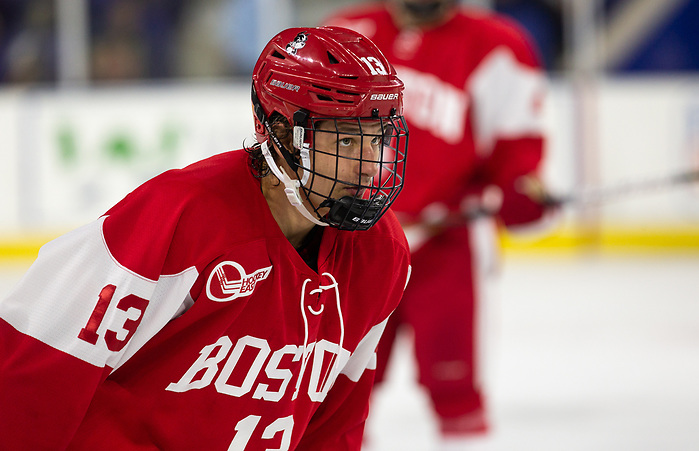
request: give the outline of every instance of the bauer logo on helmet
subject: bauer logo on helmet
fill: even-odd
[[[395,93],[392,93],[388,94],[372,94],[370,98],[370,100],[374,101],[375,100],[394,100],[398,99],[399,94]]]
[[[274,79],[270,80],[270,85],[278,87],[289,90],[289,91],[298,92],[300,89],[300,87],[301,86],[286,82],[284,82]]]

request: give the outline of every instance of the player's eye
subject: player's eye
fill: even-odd
[[[348,137],[344,137],[346,138],[340,138],[339,141],[340,146],[347,147],[352,145],[353,143],[353,139]]]

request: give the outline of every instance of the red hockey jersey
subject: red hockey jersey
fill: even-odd
[[[374,351],[388,316],[399,303],[409,272],[409,254],[404,235],[391,212],[369,231],[352,233],[325,228],[320,247],[317,272],[309,268],[279,229],[249,168],[245,151],[233,151],[216,156],[182,169],[169,171],[140,186],[101,218],[45,245],[31,268],[10,295],[0,302],[0,450],[122,450],[145,449],[172,450],[359,450],[373,376]]]
[[[504,201],[500,214],[506,224],[518,224],[538,219],[544,211],[516,189],[515,182],[520,176],[536,172],[542,159],[543,148],[542,127],[542,105],[546,84],[536,53],[521,28],[503,17],[483,12],[460,10],[444,25],[426,30],[398,30],[384,4],[378,3],[345,9],[324,22],[353,29],[365,35],[378,45],[395,67],[405,86],[404,113],[410,128],[410,161],[406,168],[405,186],[392,209],[416,220],[426,206],[436,202],[456,211],[466,196],[480,193],[484,186],[491,184],[502,188]]]

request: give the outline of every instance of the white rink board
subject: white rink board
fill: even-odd
[[[3,141],[0,151],[0,236],[28,230],[51,233],[73,228],[94,219],[143,181],[169,168],[179,167],[204,157],[252,143],[253,133],[248,81],[237,81],[226,84],[196,85],[173,84],[58,91],[50,90],[0,90],[0,131]],[[605,79],[588,86],[586,101],[581,103],[575,83],[565,79],[555,79],[545,109],[550,142],[544,176],[555,192],[561,194],[580,188],[583,182],[606,186],[658,177],[699,167],[699,79],[677,78],[649,78],[645,79]],[[632,197],[596,210],[603,221],[642,227],[653,225],[699,226],[698,190],[685,188]],[[579,128],[582,104],[591,106],[592,126],[586,129]],[[583,176],[581,166],[586,161],[593,169]]]
[[[217,153],[240,148],[244,141],[249,145],[253,139],[249,91],[238,85],[226,86],[170,86],[119,88],[57,92],[53,91],[40,91],[7,98],[0,95],[0,116],[7,109],[15,113],[14,127],[2,125],[17,136],[14,146],[3,146],[2,153],[15,163],[3,167],[0,181],[3,191],[14,194],[7,204],[0,227],[10,231],[27,228],[33,230],[63,230],[76,227],[94,219],[144,181],[168,169],[180,167]]]

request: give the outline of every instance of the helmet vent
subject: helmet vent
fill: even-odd
[[[286,57],[282,54],[275,50],[272,54],[273,57],[281,59],[286,59]]]
[[[328,51],[327,54],[330,64],[339,64],[339,60],[333,55]]]

